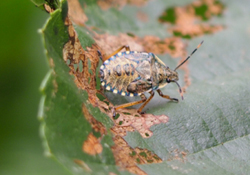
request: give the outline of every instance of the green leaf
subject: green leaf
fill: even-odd
[[[51,19],[47,23],[42,32],[43,34],[45,45],[47,49],[49,58],[53,60],[53,71],[50,72],[42,84],[41,90],[44,94],[41,103],[41,110],[39,113],[40,119],[43,123],[42,131],[48,146],[46,151],[52,154],[71,171],[75,174],[88,173],[107,174],[110,172],[118,173],[110,148],[112,144],[111,134],[107,134],[102,140],[103,150],[100,156],[90,156],[82,151],[82,145],[91,131],[91,127],[88,121],[84,117],[82,110],[82,103],[86,103],[88,96],[86,92],[78,90],[72,78],[69,74],[69,69],[62,59],[62,49],[67,40],[68,40],[67,29],[64,25],[63,20],[64,12],[57,10],[51,15]],[[86,164],[83,163],[83,168],[74,163],[78,160],[86,161]],[[106,121],[106,126],[110,125],[109,121]],[[89,110],[94,107],[88,106]],[[99,115],[98,111],[94,111]]]
[[[68,29],[64,23],[67,12],[67,5],[64,1],[61,6],[63,10],[59,9],[52,13],[42,32],[46,48],[51,65],[51,70],[44,82],[42,87],[43,95],[39,114],[43,124],[43,131],[48,151],[73,174],[108,174],[112,172],[116,174],[130,174],[126,171],[122,171],[115,163],[119,154],[111,149],[114,144],[110,128],[118,125],[127,134],[122,138],[127,142],[130,151],[127,155],[133,159],[141,170],[148,174],[248,174],[250,165],[250,135],[250,89],[249,48],[250,42],[249,27],[250,13],[248,9],[250,2],[241,3],[232,0],[223,2],[223,6],[226,10],[217,15],[205,16],[208,9],[204,4],[196,8],[195,14],[200,17],[199,23],[214,26],[223,26],[220,31],[210,32],[204,30],[202,35],[194,34],[183,35],[180,31],[179,37],[189,37],[188,41],[184,40],[188,45],[187,52],[191,52],[202,39],[204,43],[192,57],[188,63],[189,76],[191,83],[184,95],[185,100],[178,103],[169,102],[156,94],[153,99],[145,108],[146,113],[151,113],[155,115],[167,115],[170,120],[166,123],[161,123],[150,127],[152,134],[142,135],[138,130],[126,132],[125,121],[119,121],[120,114],[117,115],[114,121],[97,107],[92,106],[89,102],[89,93],[76,87],[73,76],[69,74],[70,70],[68,64],[63,61],[63,47],[69,41]],[[168,32],[168,28],[175,27],[176,19],[172,10],[178,6],[188,6],[192,1],[159,1],[149,1],[144,5],[137,7],[132,4],[117,8],[111,7],[105,10],[101,9],[96,2],[88,1],[81,3],[84,11],[88,18],[85,26],[74,24],[74,28],[83,49],[87,50],[92,47],[94,43],[99,41],[93,33],[112,35],[129,34],[133,41],[138,42],[136,39],[151,35],[163,39],[174,35],[176,31]],[[81,149],[91,133],[97,138],[101,139],[102,152],[95,155],[90,155]],[[82,110],[82,105],[86,106],[87,110],[97,121],[102,123],[107,132],[103,134],[99,132],[95,132],[87,119],[88,114]],[[134,100],[109,93],[105,93],[114,105]],[[170,55],[164,54],[156,54],[172,69],[178,64],[178,60],[172,59]],[[162,93],[175,97],[179,96],[176,85],[170,84],[162,89]],[[178,68],[181,87],[185,86],[184,75],[188,73]],[[142,12],[147,16],[147,21],[140,20],[136,17],[138,12]],[[119,41],[119,36],[117,39],[104,44],[112,47],[113,42]],[[163,14],[169,12],[173,15],[160,18]],[[152,160],[163,160],[159,163],[152,163]],[[131,110],[123,114],[130,116]],[[222,2],[214,1],[215,5]],[[103,50],[110,54],[112,51]],[[153,154],[154,159],[148,158]],[[86,58],[90,66],[90,59]],[[141,160],[146,160],[143,165]],[[93,74],[92,70],[88,71]]]

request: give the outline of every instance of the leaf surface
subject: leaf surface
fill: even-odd
[[[250,43],[249,24],[249,2],[242,3],[231,0],[222,2],[225,9],[220,17],[214,16],[199,22],[211,26],[222,26],[221,30],[209,34],[203,34],[198,37],[190,35],[191,39],[185,41],[188,45],[186,49],[189,54],[201,40],[206,40],[190,60],[185,68],[178,70],[180,77],[179,83],[183,87],[187,85],[187,75],[191,82],[186,89],[184,96],[185,100],[178,103],[169,102],[156,94],[153,99],[145,108],[146,113],[157,115],[166,115],[170,118],[168,122],[151,126],[152,136],[145,138],[136,129],[132,132],[121,127],[126,134],[122,137],[129,146],[129,150],[146,150],[158,156],[163,161],[159,163],[153,163],[137,164],[140,169],[148,174],[247,174],[250,169],[249,161],[250,105],[250,72],[249,65],[250,61],[248,48]],[[89,101],[91,94],[84,90],[79,90],[75,84],[73,76],[69,74],[70,69],[63,59],[63,47],[69,39],[68,30],[64,23],[67,13],[67,5],[65,1],[61,6],[63,10],[59,9],[52,13],[43,30],[43,36],[51,66],[51,70],[44,82],[42,88],[44,94],[42,99],[40,116],[43,121],[43,131],[49,151],[65,166],[74,174],[106,174],[110,173],[121,174],[130,174],[116,166],[118,153],[111,150],[113,145],[117,145],[110,130],[117,123],[97,107],[92,106]],[[152,49],[154,45],[147,48],[146,37],[150,35],[161,39],[155,43],[163,42],[164,38],[172,37],[176,33],[168,31],[177,25],[158,21],[160,16],[166,11],[173,13],[169,8],[189,6],[192,1],[167,1],[159,0],[146,2],[138,7],[133,4],[117,7],[109,7],[105,9],[94,1],[79,1],[88,19],[85,26],[77,24],[73,25],[82,48],[86,51],[96,42],[101,45],[101,49],[108,54],[121,46],[123,40],[131,43],[130,47]],[[96,144],[102,146],[102,152],[93,156],[82,149],[91,134],[100,141]],[[90,113],[97,121],[102,123],[106,130],[105,134],[93,131],[93,127],[86,118]],[[174,59],[164,52],[157,54],[170,68],[174,68],[181,59]],[[106,92],[113,105],[135,100]],[[161,90],[165,94],[175,97],[179,96],[176,85],[170,84]],[[84,113],[82,105],[86,107],[89,113]],[[142,160],[148,155],[140,154]],[[146,21],[137,19],[143,19],[143,14]],[[90,74],[95,75],[91,69]],[[98,37],[94,36],[96,31]],[[109,48],[114,50],[104,50]],[[99,80],[97,75],[97,85]]]

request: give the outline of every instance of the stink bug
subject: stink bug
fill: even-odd
[[[182,99],[183,99],[182,91],[177,81],[179,80],[178,73],[175,71],[186,62],[195,52],[202,44],[203,40],[185,60],[181,63],[173,70],[172,70],[161,61],[155,54],[143,52],[131,51],[129,46],[123,46],[121,47],[110,55],[104,58],[103,59],[99,50],[98,53],[103,62],[100,68],[100,75],[101,85],[107,90],[119,95],[132,97],[135,96],[140,96],[141,100],[120,105],[114,107],[113,117],[115,117],[115,110],[143,103],[141,107],[138,109],[138,113],[140,113],[147,103],[152,99],[154,95],[155,89],[161,97],[168,99],[172,101],[178,102],[178,99],[169,97],[168,95],[164,95],[160,89],[169,83],[174,82],[176,83],[179,89]],[[147,99],[144,93],[148,92],[152,95]],[[125,48],[126,52],[119,52]]]

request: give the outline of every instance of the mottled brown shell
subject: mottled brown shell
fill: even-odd
[[[150,67],[149,63],[150,57],[148,53],[142,52],[131,51],[127,51],[125,52],[120,52],[117,54],[113,56],[104,62],[100,68],[101,84],[103,86],[104,86],[106,90],[125,96],[135,96],[140,95],[140,93],[134,92],[129,92],[127,88],[130,84],[132,82],[137,79],[140,76],[137,70],[139,65],[144,62],[148,64],[144,65],[148,68],[148,71],[144,73],[150,77]]]

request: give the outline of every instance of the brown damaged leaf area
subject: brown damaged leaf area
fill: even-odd
[[[53,9],[52,9],[49,5],[45,4],[44,5],[44,9],[49,13],[51,13],[55,10]]]
[[[141,117],[140,114],[136,112],[138,111],[135,109],[121,109],[119,112],[119,116],[115,121],[117,128],[124,127],[129,127],[129,126],[136,130],[140,133],[142,137],[147,138],[151,137],[153,134],[153,132],[149,130],[151,126],[162,123],[167,123],[169,119],[169,117],[165,115],[162,115],[156,116],[152,114],[141,114]],[[118,133],[122,135],[124,134],[120,133]],[[120,127],[117,126],[119,125]],[[126,134],[125,132],[125,134],[124,137]]]
[[[94,106],[98,106],[99,99],[96,96],[96,71],[99,61],[99,57],[97,51],[97,50],[101,50],[99,46],[95,45],[92,45],[92,47],[88,47],[87,50],[84,50],[81,45],[73,26],[69,18],[66,18],[65,25],[67,25],[68,26],[69,40],[64,46],[63,51],[63,56],[64,60],[68,65],[70,69],[70,74],[74,75],[75,77],[75,82],[78,88],[86,90],[88,92],[89,98],[90,103]]]
[[[181,57],[186,57],[186,52],[185,50],[186,46],[183,42],[179,37],[172,37],[161,39],[159,37],[151,36],[145,36],[141,41],[140,39],[140,44],[141,42],[143,46],[145,50],[145,51],[150,52],[157,54],[167,54],[172,55],[170,56],[174,58]]]
[[[69,16],[73,22],[79,25],[84,25],[84,24],[88,19],[83,10],[81,7],[81,6],[78,0],[67,0],[68,4],[68,12]]]
[[[144,133],[143,137],[149,137],[153,134],[149,129],[152,125],[162,122],[166,122],[169,120],[164,115],[160,116],[157,121],[152,114],[145,114],[141,117],[137,116],[130,116],[129,118],[133,124],[131,125],[126,121],[120,125],[120,121],[128,120],[128,118],[122,115],[128,115],[127,110],[123,110],[125,111],[116,121],[117,124],[110,129],[114,136],[113,138],[114,144],[111,148],[115,158],[116,163],[122,170],[126,169],[132,173],[143,175],[146,174],[141,169],[137,167],[137,164],[158,163],[162,162],[161,158],[154,154],[150,151],[146,149],[135,148],[135,149],[131,148],[127,143],[122,137],[125,136],[128,131],[133,131],[138,128],[138,131]],[[101,138],[97,139],[91,132],[86,140],[83,145],[83,151],[91,155],[95,155],[101,153],[102,148],[100,142]],[[88,111],[85,105],[83,105],[83,112],[85,117],[90,123],[94,131],[102,134],[100,135],[106,134],[106,130],[104,126],[93,117]],[[85,170],[86,167],[81,161],[80,164]],[[143,122],[143,126],[139,125]],[[134,113],[135,111],[129,111]],[[145,130],[146,127],[148,130]],[[142,131],[139,130],[142,129]]]
[[[97,3],[102,10],[107,10],[111,8],[116,8],[120,9],[126,5],[142,6],[146,4],[147,0],[131,0],[133,1],[129,0],[98,0]]]
[[[142,175],[146,175],[146,173],[140,169],[137,165],[138,164],[159,163],[162,162],[162,159],[155,154],[150,151],[146,149],[134,148],[136,149],[131,148],[127,143],[122,137],[121,135],[117,134],[117,132],[113,130],[112,130],[115,135],[115,137],[113,139],[114,143],[115,143],[113,147],[112,148],[113,154],[115,155],[115,159],[116,163],[122,170],[125,169],[132,173]]]
[[[100,142],[100,139],[97,139],[91,132],[88,136],[86,141],[84,141],[82,149],[85,153],[92,155],[96,155],[101,153],[103,149],[103,148]]]
[[[75,83],[79,89],[82,89],[87,91],[88,95],[88,99],[89,103],[96,107],[100,108],[102,112],[108,111],[110,106],[106,103],[102,101],[97,97],[96,93],[102,94],[102,92],[98,92],[98,90],[96,90],[96,72],[99,61],[98,50],[102,51],[102,50],[99,46],[95,44],[85,50],[82,47],[73,26],[68,17],[65,22],[65,26],[66,24],[68,26],[69,40],[64,46],[63,51],[63,56],[64,60],[69,67],[70,69],[70,74],[74,75],[75,79]],[[83,111],[87,117],[88,115],[89,117],[88,111],[83,105]]]
[[[65,63],[69,66],[70,70],[69,73],[75,76],[75,82],[78,88],[88,91],[89,99],[90,103],[94,106],[98,105],[96,94],[96,87],[95,89],[96,83],[95,74],[99,59],[97,53],[97,47],[93,45],[93,48],[88,48],[85,50],[82,48],[78,38],[71,22],[67,16],[65,23],[68,26],[69,40],[65,45],[63,49],[63,56]],[[101,138],[96,138],[91,132],[88,136],[87,140],[85,140],[83,144],[82,149],[85,153],[92,155],[100,154],[103,149],[101,143]],[[102,135],[106,133],[106,128],[92,116],[90,114],[88,110],[84,104],[82,107],[82,109],[85,117],[91,125],[94,132],[98,132]],[[89,69],[89,61],[91,65]],[[80,63],[83,65],[80,67]]]
[[[149,129],[152,125],[168,121],[168,117],[163,115],[159,116],[155,116],[151,114],[143,114],[143,115],[136,113],[136,110],[126,109],[122,109],[120,112],[120,117],[115,121],[115,125],[111,129],[114,136],[115,145],[112,149],[115,156],[116,164],[121,165],[121,169],[126,169],[132,173],[143,174],[144,172],[137,167],[137,164],[142,163],[152,163],[162,161],[158,156],[146,150],[140,152],[139,148],[134,150],[121,138],[125,135],[127,131],[131,131],[138,130],[143,137],[150,137],[153,133]],[[73,27],[69,19],[67,19],[66,24],[68,25],[68,29],[70,40],[64,45],[63,54],[65,62],[70,67],[70,74],[75,75],[75,82],[78,87],[87,91],[89,97],[88,101],[94,106],[98,106],[101,111],[107,114],[112,120],[112,104],[107,100],[102,101],[97,98],[96,94],[103,95],[101,91],[96,90],[96,71],[99,59],[97,54],[97,50],[105,51],[99,46],[95,45],[84,50],[81,46]],[[103,149],[102,145],[100,144],[102,137],[96,138],[91,132],[83,143],[83,147],[82,148],[85,153],[92,155],[96,155],[101,153]],[[91,115],[84,104],[82,108],[84,115],[91,125],[94,132],[99,132],[101,135],[106,134],[106,130],[104,126]],[[140,44],[136,44],[135,42],[131,42],[131,44],[138,48],[143,48]],[[123,152],[119,151],[119,154],[116,150],[122,148],[127,151]],[[118,137],[123,143],[118,144],[116,140]],[[130,155],[135,151],[138,155],[134,156],[134,157]],[[81,165],[84,169],[84,164],[78,161],[77,163]],[[79,63],[83,64],[81,67]],[[129,116],[128,113],[132,113]]]
[[[106,134],[106,129],[103,124],[95,119],[89,112],[86,106],[83,104],[82,108],[84,115],[84,116],[91,125],[92,129],[95,133],[100,133],[101,135],[101,137],[100,138],[96,138],[92,133],[89,134],[87,139],[88,140],[84,141],[83,146],[82,148],[85,153],[92,155],[100,154],[101,153],[103,149],[101,143],[100,144],[103,135]]]
[[[217,32],[223,29],[223,26],[219,25],[214,25],[210,24],[202,23],[202,21],[205,21],[216,15],[216,16],[221,15],[224,9],[224,6],[217,0],[198,0],[200,1],[196,1],[189,5],[182,7],[176,7],[167,9],[159,18],[159,21],[164,23],[165,22],[174,24],[173,26],[169,27],[168,31],[172,33],[176,36],[179,36],[185,38],[190,38],[196,36],[200,36],[204,34]]]
[[[186,56],[186,52],[185,50],[186,46],[181,39],[182,38],[176,37],[172,37],[161,39],[159,37],[155,36],[146,36],[142,38],[139,37],[132,34],[125,34],[121,33],[116,36],[114,35],[106,34],[100,35],[96,34],[95,39],[96,42],[106,53],[107,56],[116,50],[122,45],[126,45],[130,46],[130,49],[134,51],[142,51],[151,52],[155,54],[169,54],[174,58]]]

